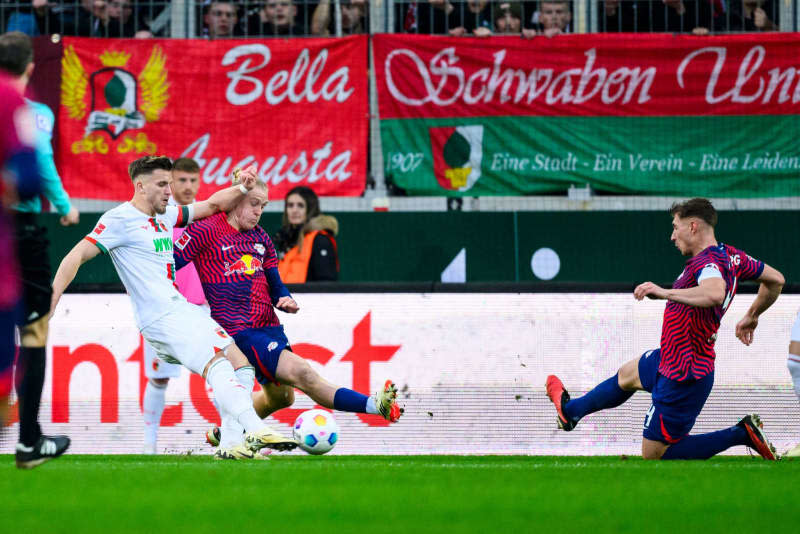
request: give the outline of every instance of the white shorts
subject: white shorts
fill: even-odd
[[[149,343],[145,342],[143,352],[145,376],[150,379],[179,378],[181,371],[181,365],[170,363],[159,358],[157,352]],[[198,306],[205,314],[210,316],[210,308],[206,305]]]
[[[217,353],[233,343],[233,339],[201,307],[183,301],[174,309],[141,331],[145,341],[151,345],[161,360],[170,363],[183,365],[191,371],[201,375],[207,364]]]
[[[145,342],[144,345],[144,355],[143,353],[145,376],[150,379],[176,378],[180,376],[181,366],[176,364],[169,363],[159,358],[154,348],[149,343]]]
[[[795,341],[800,342],[800,314],[799,312],[794,322],[791,331],[791,341]]]

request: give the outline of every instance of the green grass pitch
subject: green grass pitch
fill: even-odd
[[[425,532],[528,533],[667,532],[674,534],[725,532],[791,533],[800,530],[800,501],[797,497],[800,480],[800,461],[765,462],[759,458],[725,457],[693,462],[646,462],[636,458],[604,457],[322,456],[274,456],[264,461],[216,461],[206,456],[66,456],[27,472],[15,469],[12,456],[1,455],[0,464],[0,525],[5,533],[156,532],[302,534],[360,532],[414,534]]]

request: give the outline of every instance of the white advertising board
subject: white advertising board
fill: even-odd
[[[334,454],[639,454],[642,422],[650,403],[649,394],[640,391],[624,406],[587,417],[569,434],[556,429],[554,410],[543,392],[546,375],[558,373],[574,397],[615,373],[621,364],[659,345],[663,301],[636,302],[630,294],[434,294],[297,294],[301,310],[297,315],[280,315],[295,351],[313,361],[312,365],[331,382],[363,391],[375,391],[387,377],[397,382],[405,416],[392,426],[375,416],[336,413],[342,432]],[[65,295],[51,324],[47,370],[40,417],[45,432],[69,434],[73,440],[72,453],[141,453],[143,432],[140,402],[145,383],[142,368],[142,343],[127,295]],[[769,437],[781,448],[787,448],[800,438],[799,406],[785,365],[790,329],[800,305],[800,296],[784,295],[762,318],[753,344],[747,348],[734,337],[734,326],[755,296],[739,294],[723,320],[716,346],[718,356],[714,390],[692,433],[705,432],[735,424],[745,413],[760,413]],[[180,378],[172,380],[167,391],[167,407],[159,434],[159,450],[170,453],[212,453],[204,441],[204,432],[218,420],[203,380],[184,371]],[[276,413],[268,422],[288,434],[295,416],[315,403],[299,392],[294,407]],[[18,429],[15,423],[0,433],[0,452],[12,452]]]

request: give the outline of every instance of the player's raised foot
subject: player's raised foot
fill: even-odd
[[[246,447],[252,451],[257,452],[263,448],[267,448],[279,451],[287,451],[292,450],[297,447],[297,443],[292,439],[284,436],[268,426],[266,426],[258,430],[246,434],[244,442]]]
[[[258,459],[256,453],[251,450],[243,444],[241,444],[231,447],[220,447],[215,451],[214,458],[218,460],[248,460]]]
[[[570,400],[570,396],[557,376],[553,375],[549,375],[546,380],[546,392],[551,401],[554,405],[557,411],[557,421],[559,428],[565,431],[571,431],[578,423],[566,417],[563,409]]]
[[[799,444],[794,447],[793,448],[788,450],[784,455],[783,453],[783,458],[795,458],[800,457],[800,444]]]
[[[21,443],[17,443],[15,455],[16,466],[21,469],[31,469],[47,461],[60,456],[67,450],[70,444],[70,438],[62,435],[56,436],[48,436],[42,435],[33,446],[27,447]]]
[[[780,460],[775,448],[769,441],[763,431],[763,424],[760,418],[757,414],[749,414],[737,423],[737,426],[743,427],[747,432],[750,439],[750,447],[756,451],[761,457],[767,460]]]
[[[376,405],[379,412],[387,421],[392,422],[398,421],[404,410],[398,406],[396,402],[397,394],[397,388],[391,380],[387,380],[384,385],[383,389],[378,391],[374,396]]]
[[[206,432],[206,442],[213,447],[218,447],[220,443],[221,439],[221,434],[220,427],[216,426]]]

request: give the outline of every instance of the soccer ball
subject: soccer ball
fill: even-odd
[[[293,436],[299,447],[311,454],[319,455],[329,452],[334,446],[338,439],[339,433],[339,428],[331,412],[319,409],[312,409],[304,412],[299,415],[296,420],[293,429]]]

